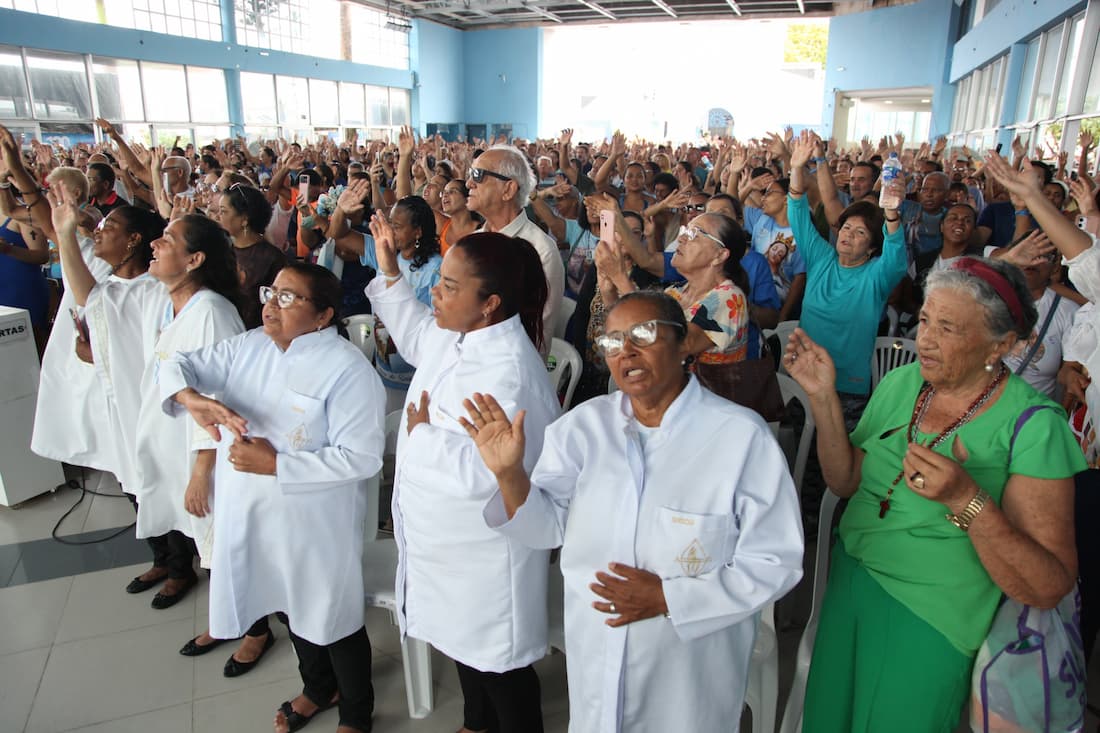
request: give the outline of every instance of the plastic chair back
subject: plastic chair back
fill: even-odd
[[[582,369],[582,361],[580,355],[572,345],[559,338],[553,338],[547,364],[547,369],[552,387],[558,395],[564,410],[568,410],[571,405],[575,389],[580,380]],[[562,387],[563,380],[567,380],[564,391]]]
[[[816,427],[808,397],[804,391],[794,379],[785,374],[777,374],[778,380],[783,401],[785,405],[794,400],[800,404],[805,414],[805,421],[798,442],[794,460],[791,467],[791,471],[796,489],[801,490],[804,474]]]
[[[764,341],[767,342],[772,335],[777,336],[779,343],[779,360],[778,373],[783,374],[787,374],[782,356],[785,351],[787,343],[791,334],[800,322],[793,320],[789,320],[778,323],[775,329],[764,329],[762,333]]]
[[[875,389],[885,374],[892,369],[911,363],[916,360],[917,354],[915,341],[905,338],[891,337],[877,337],[872,357],[871,370],[871,390]]]
[[[569,322],[576,308],[577,302],[573,298],[563,297],[562,301],[557,313],[553,337],[564,340]]]
[[[342,323],[348,331],[349,340],[361,350],[372,364],[376,349],[373,330],[374,326],[374,316],[370,314],[358,314],[343,319]]]

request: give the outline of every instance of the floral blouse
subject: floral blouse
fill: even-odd
[[[685,303],[683,296],[686,284],[669,287],[665,292],[679,302],[689,323],[699,326],[715,345],[698,356],[699,363],[723,364],[745,360],[747,353],[749,316],[747,300],[743,292],[730,280],[725,280],[710,291],[700,300],[694,303]]]

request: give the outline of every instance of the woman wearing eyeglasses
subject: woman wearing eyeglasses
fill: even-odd
[[[502,733],[541,733],[542,727],[539,680],[531,664],[545,655],[547,642],[546,602],[548,554],[502,536],[486,527],[481,513],[497,484],[478,458],[475,447],[458,423],[465,397],[475,391],[493,391],[509,415],[525,410],[532,433],[526,464],[533,467],[544,429],[558,416],[559,406],[536,346],[544,337],[541,321],[548,288],[538,253],[528,242],[497,233],[473,233],[455,244],[444,259],[440,282],[433,289],[433,309],[421,303],[400,268],[393,228],[377,214],[371,224],[380,274],[366,289],[378,316],[385,321],[402,357],[416,368],[398,436],[393,518],[399,553],[396,593],[402,633],[428,642],[456,661],[464,698],[464,733],[492,730]]]
[[[801,576],[803,547],[798,502],[784,456],[763,420],[752,411],[711,394],[683,367],[690,353],[689,325],[678,302],[660,293],[639,290],[620,299],[607,315],[606,332],[596,340],[622,392],[592,399],[573,409],[546,430],[541,453],[530,477],[522,460],[543,431],[500,409],[495,396],[474,394],[464,424],[499,486],[483,511],[485,522],[512,541],[540,549],[561,546],[571,731],[717,731],[736,727],[743,701],[759,611],[791,589]],[[691,488],[685,491],[684,466],[691,466]]]
[[[359,350],[337,334],[334,321],[342,294],[338,278],[320,266],[294,263],[282,269],[271,288],[262,288],[263,327],[162,363],[160,381],[164,409],[179,414],[183,407],[218,442],[214,504],[215,542],[210,597],[210,634],[217,639],[241,637],[252,622],[273,612],[285,612],[304,683],[302,694],[282,704],[276,716],[276,731],[298,730],[320,710],[339,703],[341,731],[370,731],[373,706],[370,644],[365,630],[361,562],[366,500],[359,482],[379,471],[384,444],[383,389],[377,375]],[[219,402],[199,393],[220,393]],[[219,424],[233,434],[222,439]]]
[[[262,325],[259,301],[254,296],[260,286],[271,286],[276,274],[286,265],[286,255],[265,239],[265,232],[272,215],[272,206],[261,191],[255,188],[236,183],[231,185],[220,198],[218,205],[218,221],[230,236],[234,247],[242,291],[247,295],[243,316],[245,327],[249,329]]]

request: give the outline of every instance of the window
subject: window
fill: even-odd
[[[275,98],[274,76],[267,74],[260,74],[248,72],[240,72],[244,123],[251,125],[273,125],[277,123],[277,110]]]
[[[389,108],[389,96],[387,88],[367,85],[365,89],[367,108],[367,121],[369,125],[373,126],[390,124]]]
[[[191,122],[224,122],[229,120],[228,105],[224,72],[219,69],[187,66],[188,88],[190,99]]]
[[[1070,87],[1075,69],[1084,27],[1084,18],[1083,14],[1076,17],[1072,22],[1069,35],[1069,43],[1062,66],[1063,69],[1055,99],[1054,116],[1063,115],[1066,111]]]
[[[312,79],[309,82],[309,92],[310,114],[314,125],[339,125],[339,108],[337,82]]]
[[[164,121],[185,122],[190,120],[186,78],[183,66],[146,62],[142,62],[143,87],[145,92],[147,119]]]
[[[339,88],[341,124],[351,127],[362,126],[365,122],[364,109],[364,94],[363,85],[350,82],[340,82]]]
[[[90,95],[84,62],[81,56],[34,50],[27,52],[27,63],[34,102],[34,115],[39,119],[64,120],[91,119]]]
[[[1039,73],[1039,79],[1032,119],[1043,119],[1049,116],[1052,109],[1052,99],[1054,92],[1054,82],[1056,74],[1062,35],[1062,27],[1058,26],[1044,34],[1044,48]]]
[[[409,91],[400,89],[390,89],[391,124],[395,126],[410,124],[410,112]]]
[[[386,13],[361,5],[349,5],[349,12],[351,39],[351,61],[390,68],[409,69],[409,33],[388,27],[388,17]]]
[[[26,86],[21,52],[18,48],[6,47],[0,47],[0,118],[30,118],[31,114],[29,99]]]
[[[1084,111],[1089,112],[1100,111],[1100,48],[1094,55],[1084,101]]]
[[[280,125],[294,129],[310,126],[309,109],[307,102],[309,98],[308,82],[305,78],[278,76],[276,82],[278,113],[278,120]]]
[[[99,115],[111,121],[134,120],[145,120],[140,71],[136,61],[101,58],[94,58],[93,63],[93,71]]]
[[[1021,121],[1028,120],[1031,106],[1031,98],[1038,62],[1041,37],[1037,36],[1026,45],[1024,60],[1015,113],[1015,121]]]
[[[219,0],[1,0],[0,7],[109,26],[149,31],[209,40],[222,40]]]

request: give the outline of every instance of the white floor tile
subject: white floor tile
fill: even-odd
[[[81,531],[86,532],[124,527],[134,522],[137,515],[130,502],[119,492],[117,496],[88,496],[85,501],[91,500],[91,505],[86,517]]]
[[[0,626],[0,654],[4,655],[50,645],[56,636],[73,580],[72,576],[36,583],[32,583],[0,589],[0,618],[3,622]]]
[[[186,703],[133,716],[113,720],[90,726],[73,729],[66,733],[192,733],[192,706]]]
[[[192,626],[191,618],[124,632],[58,644],[53,647],[27,727],[27,733],[52,733],[114,720],[189,702],[193,699],[193,660],[178,655],[179,639],[186,639]]]
[[[13,731],[22,731],[30,713],[49,654],[49,648],[44,647],[23,652],[0,656],[0,709],[2,717],[1,729]]]
[[[195,615],[196,589],[173,607],[162,610],[152,609],[150,604],[160,586],[139,594],[127,594],[124,589],[133,578],[148,569],[149,565],[143,564],[83,574],[73,577],[72,586],[57,635],[57,642],[93,637],[181,620],[191,621]],[[177,648],[183,645],[190,637],[190,626],[178,641]],[[206,583],[204,577],[199,583]]]
[[[284,680],[194,701],[193,707],[193,733],[270,733],[275,713],[282,702],[296,695],[302,686],[299,680],[295,685]],[[336,727],[337,718],[334,711],[327,711],[311,723],[310,731],[333,731]]]
[[[49,538],[52,530],[58,521],[73,505],[79,496],[79,492],[72,490],[61,490],[39,496],[22,503],[15,508],[0,506],[0,544],[9,544]],[[62,536],[81,532],[91,506],[90,497],[86,497],[64,521],[58,532]]]

